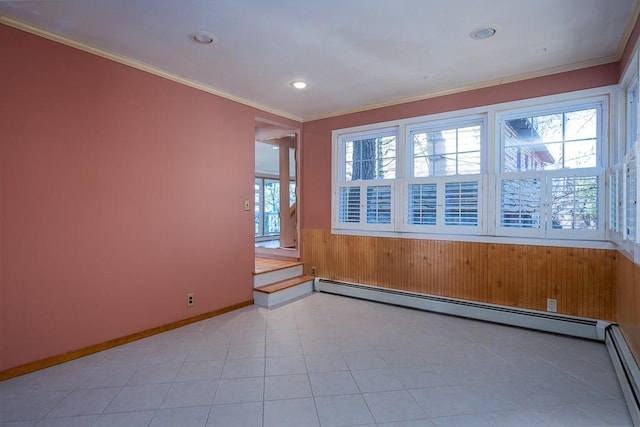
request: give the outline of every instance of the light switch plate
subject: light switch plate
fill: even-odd
[[[244,211],[249,211],[250,209],[250,202],[249,200],[245,200],[244,203]]]

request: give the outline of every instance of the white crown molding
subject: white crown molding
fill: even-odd
[[[636,20],[631,17],[622,36],[616,54],[607,57],[584,61],[558,67],[554,67],[477,83],[411,97],[407,97],[381,103],[377,103],[306,117],[301,117],[265,106],[246,99],[235,96],[212,87],[151,65],[86,44],[39,28],[21,21],[0,14],[0,23],[104,58],[211,94],[219,96],[262,111],[299,122],[306,122],[318,120],[413,102],[495,86],[596,66],[619,61],[633,29]],[[640,14],[640,0],[636,0],[632,16],[637,18]]]
[[[268,107],[230,94],[188,78],[167,71],[158,67],[153,66],[134,59],[106,51],[101,49],[48,31],[9,17],[0,14],[0,23],[53,41],[136,69],[158,76],[192,88],[224,98],[259,110],[302,123],[302,118],[289,113],[273,109]]]

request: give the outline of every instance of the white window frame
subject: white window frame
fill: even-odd
[[[640,73],[638,43],[636,44],[631,58],[620,82],[618,91],[617,132],[616,144],[612,144],[611,151],[615,158],[616,164],[611,168],[612,174],[616,172],[618,179],[618,211],[617,232],[611,231],[609,236],[617,245],[622,254],[633,260],[636,264],[640,264],[640,232],[638,225],[640,221],[640,211],[637,207],[637,203],[640,187],[638,176],[630,180],[628,174],[628,167],[634,163],[637,175],[640,159],[639,143],[640,129],[640,108],[629,108],[630,97],[629,93],[635,89],[636,93],[635,100],[637,104],[640,85]],[[626,230],[631,226],[630,222],[636,224],[635,233],[629,234]],[[630,113],[635,110],[635,117]],[[615,212],[609,212],[610,217]],[[631,211],[633,217],[628,217]],[[632,134],[635,127],[635,135]],[[631,187],[635,181],[635,187]],[[630,123],[635,120],[635,124]]]
[[[441,120],[434,120],[417,124],[406,125],[406,134],[405,149],[406,155],[404,160],[405,164],[406,177],[410,179],[423,177],[414,177],[414,161],[413,142],[410,136],[415,133],[426,133],[441,130],[446,130],[463,128],[473,126],[481,126],[480,159],[480,175],[486,171],[486,156],[487,134],[487,114],[476,114],[474,115],[462,116]],[[429,177],[470,176],[478,174],[452,174],[450,175],[433,175]]]
[[[395,228],[396,216],[396,199],[398,168],[400,161],[398,152],[401,141],[397,125],[371,129],[370,128],[359,131],[347,132],[334,135],[333,158],[338,159],[338,163],[333,165],[333,180],[334,184],[332,202],[332,229],[349,230],[390,231]],[[345,144],[349,141],[380,137],[396,136],[395,179],[346,180],[346,153]],[[367,192],[369,187],[390,186],[391,194],[390,223],[367,223]],[[339,216],[340,188],[360,188],[359,211],[359,222],[339,222]]]
[[[608,207],[606,206],[605,169],[608,140],[608,129],[609,101],[606,95],[571,101],[560,102],[502,111],[496,114],[496,131],[498,152],[496,156],[498,172],[495,189],[495,204],[496,214],[495,223],[496,235],[558,239],[595,240],[604,240],[606,235],[606,228],[605,220]],[[598,109],[598,114],[596,152],[596,166],[588,168],[564,169],[553,169],[519,172],[504,172],[505,158],[505,140],[503,130],[506,122],[513,119],[565,113],[584,109]],[[551,220],[552,210],[552,178],[563,176],[598,176],[598,190],[597,198],[598,210],[598,219],[597,230],[573,229],[553,229]],[[540,204],[541,226],[537,228],[502,227],[500,219],[501,215],[501,197],[502,181],[508,179],[517,179],[517,177],[527,178],[538,177],[542,183]]]
[[[612,103],[615,107],[613,114],[617,113],[619,86],[615,85],[477,107],[346,128],[332,130],[332,194],[331,219],[332,233],[339,234],[404,238],[505,243],[550,246],[613,249],[617,246],[608,240],[608,202],[607,171],[603,166],[608,164],[609,155],[616,156],[609,141],[612,132],[608,125],[609,120],[616,120],[617,115],[610,117]],[[515,232],[511,229],[504,233],[497,226],[500,213],[499,205],[500,193],[495,191],[500,185],[502,161],[501,136],[499,120],[503,115],[517,112],[519,116],[526,109],[546,114],[555,108],[566,111],[579,109],[580,105],[591,104],[594,100],[603,102],[606,107],[601,113],[600,135],[598,139],[598,167],[602,169],[602,176],[599,180],[599,190],[598,236],[593,237],[593,233],[581,233],[588,230],[570,230],[566,233],[545,233],[541,236]],[[341,136],[358,133],[371,135],[388,128],[397,129],[396,160],[396,177],[392,184],[392,221],[383,228],[378,224],[365,224],[366,211],[360,207],[360,222],[356,224],[337,223],[337,199],[340,185],[346,185],[345,181],[339,181],[343,161],[340,157],[339,142]],[[408,144],[410,132],[414,129],[427,129],[438,122],[457,124],[474,117],[485,117],[485,141],[481,148],[481,176],[465,175],[413,178],[410,172],[413,168],[412,149]],[[408,186],[413,183],[434,183],[441,186],[447,180],[464,180],[478,179],[480,196],[478,202],[478,230],[472,230],[467,226],[442,226],[443,220],[433,226],[408,224]],[[380,185],[380,179],[369,182],[349,181],[349,185]],[[544,170],[545,176],[552,172],[572,174],[577,169],[568,169],[561,172],[554,170]],[[366,187],[361,187],[362,195],[366,195]]]
[[[405,177],[402,189],[402,204],[403,208],[401,216],[402,220],[400,228],[401,231],[420,233],[439,233],[459,235],[477,235],[484,234],[484,218],[483,173],[486,169],[487,123],[487,114],[474,114],[452,117],[445,119],[427,121],[407,125],[405,129],[406,138],[404,149],[405,153],[404,164]],[[417,133],[422,133],[481,125],[480,158],[480,174],[464,174],[436,175],[425,177],[414,177],[414,156],[412,134]],[[446,225],[445,214],[445,188],[447,183],[460,183],[463,182],[477,182],[478,188],[477,225]],[[409,186],[416,184],[435,184],[437,189],[436,198],[436,225],[416,224],[410,224],[408,207],[409,203]]]

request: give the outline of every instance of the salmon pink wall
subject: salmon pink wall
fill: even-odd
[[[300,127],[292,122],[0,24],[0,51],[2,55],[0,103],[0,256],[0,371],[24,364],[251,300],[254,262],[253,212],[243,212],[243,200],[253,200],[254,150],[254,121],[257,116]],[[195,293],[195,306],[185,308],[186,292]]]
[[[517,82],[474,90],[381,108],[308,122],[303,126],[302,172],[302,194],[314,196],[302,198],[302,229],[329,229],[331,225],[331,130],[457,110],[578,90],[616,84],[619,77],[619,69],[618,62],[594,67]]]

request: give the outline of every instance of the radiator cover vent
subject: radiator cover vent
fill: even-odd
[[[630,414],[634,425],[640,426],[640,371],[636,362],[622,334],[617,325],[611,325],[606,332],[605,342],[623,393]]]
[[[504,306],[409,292],[353,283],[323,279],[316,279],[316,290],[323,292],[380,302],[407,307],[446,314],[533,329],[590,339],[604,341],[605,337],[605,330],[611,323],[599,320]]]

